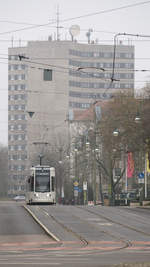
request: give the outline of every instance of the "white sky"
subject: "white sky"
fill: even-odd
[[[91,38],[92,40],[98,39],[101,44],[113,44],[114,34],[122,32],[128,33],[150,35],[150,1],[138,0],[86,0],[15,0],[0,0],[0,83],[0,143],[7,144],[7,103],[8,95],[7,91],[8,83],[8,60],[7,62],[8,47],[11,47],[11,40],[13,35],[14,42],[14,46],[19,46],[19,40],[21,40],[21,45],[26,45],[26,40],[47,40],[48,36],[51,35],[55,38],[56,28],[56,13],[57,7],[59,4],[60,20],[60,24],[63,28],[60,29],[60,39],[70,39],[69,31],[68,30],[71,25],[79,24],[81,30],[80,34],[77,38],[78,41],[86,42],[86,31],[90,28],[94,29]],[[134,45],[135,45],[135,69],[145,69],[150,70],[150,38],[138,38],[120,37],[120,40],[128,41]],[[142,5],[135,6],[110,12],[75,19],[64,22],[64,20],[89,14],[117,8],[143,2],[148,2]],[[150,72],[136,72],[136,88],[138,89],[142,87],[145,82],[150,80]],[[7,33],[5,32],[13,31],[30,26],[29,24],[45,24],[50,22],[54,24],[42,27]]]

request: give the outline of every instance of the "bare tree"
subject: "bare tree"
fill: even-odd
[[[126,157],[126,152],[133,152],[136,158],[136,154],[142,153],[144,154],[147,149],[146,141],[150,139],[150,127],[149,123],[150,105],[150,100],[148,97],[140,99],[136,99],[133,95],[120,93],[111,101],[107,105],[102,115],[102,119],[99,125],[99,134],[101,135],[101,139],[103,148],[103,160],[98,160],[99,165],[105,174],[108,178],[109,182],[110,197],[113,205],[117,186],[125,171],[125,168],[122,168],[122,172],[115,182],[113,176],[113,171],[115,164],[117,160],[122,160],[122,156]],[[114,131],[118,132],[117,137],[113,136]]]

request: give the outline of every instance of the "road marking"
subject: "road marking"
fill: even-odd
[[[112,226],[114,224],[110,223],[97,223],[98,225],[105,226]]]
[[[88,221],[101,221],[105,219],[95,218],[87,218]]]

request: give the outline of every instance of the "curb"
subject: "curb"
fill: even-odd
[[[55,240],[55,241],[60,242],[61,240],[48,230],[48,228],[43,224],[42,223],[33,213],[29,208],[28,209],[26,205],[23,205],[23,206],[33,218],[42,228],[46,233],[47,234]]]

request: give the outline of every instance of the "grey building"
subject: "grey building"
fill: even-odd
[[[113,94],[119,90],[134,90],[134,46],[120,45],[117,46],[115,62],[115,80],[111,82],[113,62],[113,45],[84,44],[68,41],[55,41],[49,40],[47,41],[37,41],[29,42],[26,47],[15,47],[9,49],[9,65],[8,86],[9,94],[8,107],[9,111],[8,130],[9,175],[9,195],[15,195],[19,193],[23,193],[25,189],[25,181],[29,168],[33,163],[33,158],[36,157],[47,143],[52,146],[55,139],[60,138],[60,139],[67,138],[68,131],[67,126],[67,122],[69,110],[81,110],[89,108],[95,100],[111,98]]]

